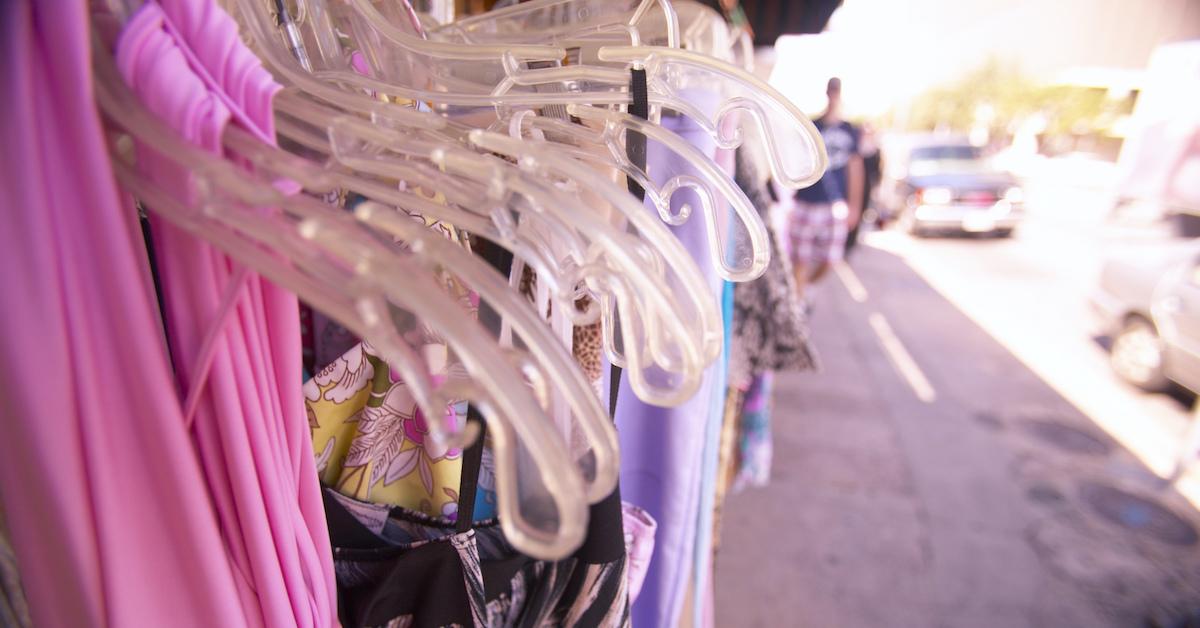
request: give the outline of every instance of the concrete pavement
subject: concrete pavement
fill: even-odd
[[[729,497],[725,508],[721,550],[716,560],[717,626],[919,627],[1140,626],[1149,620],[1164,621],[1200,607],[1200,551],[1195,534],[1200,517],[1188,502],[1172,490],[1159,490],[1155,474],[924,280],[899,256],[878,248],[864,247],[852,262],[868,298],[859,303],[835,277],[821,287],[812,324],[825,367],[822,374],[785,374],[777,379],[774,406],[775,459],[772,485]],[[872,317],[881,317],[936,394],[924,402],[894,350],[890,352]]]

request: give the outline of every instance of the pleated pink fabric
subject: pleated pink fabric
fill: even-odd
[[[0,279],[4,286],[0,351],[0,492],[36,626],[325,626],[334,624],[336,605],[330,552],[300,389],[299,335],[295,297],[250,273],[224,323],[219,303],[238,267],[214,248],[154,219],[152,226],[165,310],[160,320],[135,212],[118,195],[92,99],[86,2],[0,2],[1,80],[7,102],[0,124],[4,226],[0,230]],[[218,151],[220,132],[230,120],[270,139],[270,98],[277,88],[237,37],[234,23],[211,2],[177,2],[145,5],[121,35],[119,61],[123,74],[149,107],[196,144]],[[185,426],[181,404],[198,366],[200,346],[213,324],[221,326],[191,430]],[[170,190],[188,193],[189,178],[166,161],[149,157],[138,164]],[[170,358],[164,345],[161,320],[165,320]]]
[[[294,295],[252,275],[245,281],[237,304],[223,323],[219,303],[239,268],[225,254],[151,215],[151,222],[162,286],[167,334],[180,388],[192,381],[205,334],[213,324],[222,325],[206,387],[200,394],[193,431],[221,527],[239,576],[246,582],[266,626],[323,626],[335,613],[335,594],[329,544],[301,389],[298,304]],[[176,1],[145,5],[123,31],[117,49],[117,63],[128,84],[152,110],[196,144],[220,153],[220,135],[231,121],[273,142],[271,98],[279,88],[239,38],[235,22],[211,1]],[[148,172],[170,189],[186,190],[190,175],[169,162],[151,157],[142,161]]]
[[[193,445],[185,429],[161,334],[136,215],[120,202],[92,100],[85,2],[3,2],[0,53],[6,105],[0,123],[4,227],[0,229],[0,281],[4,285],[0,351],[0,489],[33,619],[37,626],[246,625],[232,570]]]

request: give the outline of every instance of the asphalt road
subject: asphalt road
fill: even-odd
[[[715,577],[717,626],[917,627],[1142,626],[1168,622],[1200,608],[1200,493],[1195,472],[1172,488],[1161,481],[1175,457],[1189,418],[1187,399],[1137,393],[1111,376],[1086,303],[1103,255],[1161,243],[1162,231],[1151,224],[1114,223],[1104,218],[1104,195],[1092,189],[1032,182],[1029,220],[1012,240],[916,239],[894,232],[872,233],[848,265],[819,288],[812,326],[825,371],[778,376],[774,401],[775,458],[772,485],[730,496],[726,504]]]

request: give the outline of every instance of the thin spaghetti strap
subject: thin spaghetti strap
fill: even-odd
[[[474,442],[467,448],[463,454],[458,500],[458,511],[456,525],[456,532],[461,533],[465,532],[473,526],[475,505],[486,432],[486,424],[474,406],[469,406],[467,416],[468,423],[475,422],[479,427],[479,433]]]
[[[632,68],[631,73],[630,89],[631,101],[628,111],[630,115],[647,120],[649,112],[647,73],[644,69]],[[647,139],[644,134],[627,130],[626,145],[627,156],[636,167],[644,172],[647,161]],[[615,420],[615,416],[622,369],[615,364],[611,366],[609,403],[610,417]],[[641,201],[645,201],[646,190],[632,178],[627,177],[627,189]]]
[[[473,527],[476,496],[486,433],[486,423],[475,406],[469,406],[467,412],[467,422],[477,422],[479,429],[479,434],[473,443],[464,451],[458,498],[458,512],[455,531],[462,533]],[[476,248],[479,255],[504,276],[508,276],[512,268],[514,257],[510,251],[482,239]],[[498,313],[482,300],[479,305],[479,321],[497,337],[502,326]]]

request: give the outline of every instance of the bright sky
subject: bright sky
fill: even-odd
[[[1142,68],[1156,44],[1174,40],[1200,38],[1200,0],[939,0],[849,0],[835,13],[825,34],[783,37],[777,44],[777,60],[771,81],[807,111],[816,112],[824,106],[824,82],[833,74],[842,77],[846,108],[851,115],[876,115],[936,84],[950,80],[992,58],[1019,64],[1027,73],[1052,78],[1069,69],[1081,67]]]

